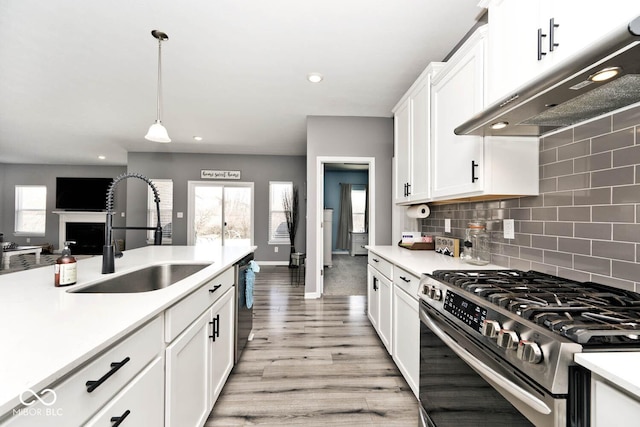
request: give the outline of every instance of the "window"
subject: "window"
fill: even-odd
[[[283,204],[283,196],[288,193],[291,194],[293,190],[293,182],[270,182],[269,187],[270,200],[269,215],[269,244],[290,244],[287,224]]]
[[[365,225],[366,197],[366,189],[352,189],[351,193],[352,209],[353,231],[356,232],[366,232]]]
[[[46,186],[36,185],[16,185],[15,190],[15,235],[44,235],[46,222]]]
[[[151,179],[158,191],[160,199],[160,221],[163,231],[162,235],[163,239],[163,244],[171,244],[172,236],[173,194],[173,181],[169,179]],[[157,214],[153,191],[149,186],[148,190],[147,215],[147,226],[152,227],[156,227],[157,223]],[[152,243],[154,239],[154,231],[149,229],[147,238]]]

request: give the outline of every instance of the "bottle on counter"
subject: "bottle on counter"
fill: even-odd
[[[477,265],[485,265],[490,263],[490,236],[486,231],[486,227],[483,221],[469,222],[465,234],[465,247],[464,252],[465,254],[464,261],[470,264]]]
[[[65,241],[64,244],[65,245],[60,257],[56,259],[54,281],[56,287],[72,285],[76,283],[77,279],[77,259],[71,255],[69,245],[77,243],[74,241]]]

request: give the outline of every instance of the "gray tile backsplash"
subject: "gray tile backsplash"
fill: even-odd
[[[444,233],[444,218],[452,219],[452,236],[462,238],[469,219],[484,219],[489,221],[492,240],[492,262],[503,267],[527,270],[531,269],[579,281],[591,281],[640,292],[640,105],[543,138],[540,142],[540,196],[495,201],[460,203],[431,206],[431,217],[422,220],[422,231]],[[503,239],[502,219],[515,219],[515,239]]]

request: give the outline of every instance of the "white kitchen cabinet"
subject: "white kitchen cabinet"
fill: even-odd
[[[175,340],[166,349],[166,385],[165,422],[167,427],[191,427],[203,425],[210,411],[209,398],[209,382],[211,377],[210,350],[211,314],[209,310],[202,314]]]
[[[595,0],[531,0],[527,1],[515,0],[493,0],[488,3],[490,29],[489,33],[490,51],[489,86],[487,100],[489,104],[510,96],[514,90],[580,52],[612,30],[622,27],[640,14],[640,3],[636,0],[616,0],[614,7],[604,7]]]
[[[598,375],[592,373],[591,386],[591,425],[598,427],[619,426],[634,425],[640,418],[640,401],[635,397],[624,391]]]
[[[394,269],[395,277],[393,283],[393,304],[392,355],[394,361],[412,390],[415,396],[419,398],[419,373],[420,329],[418,293],[419,278],[395,265]]]
[[[477,30],[452,57],[443,70],[434,78],[432,98],[432,201],[460,199],[513,197],[538,194],[538,138],[484,137],[469,135],[454,135],[454,129],[484,108],[485,68],[485,57],[487,46],[486,25]]]
[[[369,255],[368,271],[368,309],[367,313],[370,320],[390,355],[392,351],[392,300],[393,296],[392,289],[392,282],[393,266],[387,261],[379,257]]]
[[[210,345],[210,356],[211,372],[209,388],[209,405],[211,409],[215,403],[234,365],[234,323],[235,315],[234,292],[232,288],[224,294],[211,308],[210,312],[210,316],[212,324],[212,331]]]
[[[164,361],[163,357],[158,357],[150,364],[115,397],[110,403],[91,419],[88,423],[84,424],[85,427],[110,427],[119,421],[121,426],[137,426],[160,427],[164,426]]]
[[[395,184],[395,202],[405,204],[416,203],[428,200],[430,196],[430,177],[429,170],[430,158],[431,82],[435,74],[443,67],[443,63],[431,63],[410,88],[393,110],[395,130],[394,156]]]

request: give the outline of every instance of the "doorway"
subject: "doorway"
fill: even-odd
[[[323,157],[319,159],[318,171],[322,171],[318,180],[318,217],[323,218],[321,234],[317,240],[322,261],[322,270],[316,279],[319,284],[320,295],[366,295],[366,270],[367,258],[364,246],[375,242],[375,230],[373,226],[375,217],[375,181],[374,158],[355,158]],[[342,207],[347,198],[349,203],[348,211]],[[347,226],[346,218],[350,219]]]
[[[187,244],[195,246],[247,246],[253,244],[254,217],[253,213],[254,197],[254,183],[234,183],[222,182],[188,181],[188,201]]]

